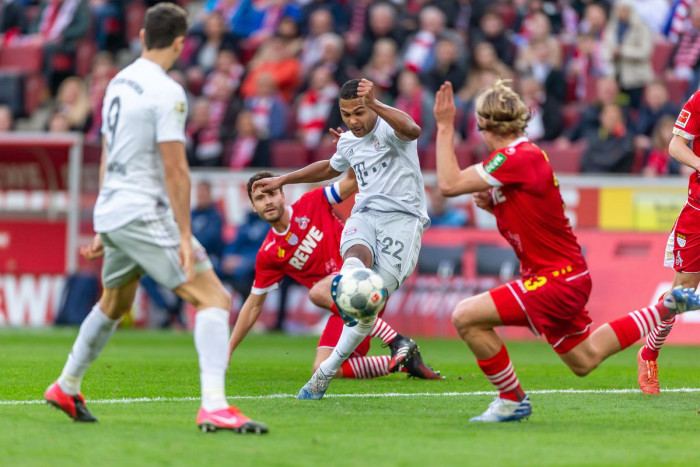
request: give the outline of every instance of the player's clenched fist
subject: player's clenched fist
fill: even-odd
[[[254,183],[252,187],[252,193],[259,189],[266,193],[274,191],[281,188],[283,184],[281,177],[272,177],[259,180]]]
[[[104,255],[104,248],[99,234],[96,234],[91,245],[84,246],[80,248],[80,253],[87,261],[92,261]]]
[[[437,124],[449,125],[453,125],[455,117],[456,109],[454,102],[454,98],[452,85],[450,82],[444,82],[435,95],[434,114]]]
[[[480,208],[486,211],[493,213],[493,200],[490,189],[486,191],[476,192],[472,194],[475,205]]]
[[[357,92],[357,97],[363,98],[365,105],[371,104],[375,99],[373,86],[374,86],[372,82],[368,80],[363,78],[358,85]]]

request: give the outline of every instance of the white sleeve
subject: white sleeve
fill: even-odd
[[[156,143],[178,141],[185,143],[185,125],[187,114],[187,104],[185,92],[179,84],[176,90],[169,93],[165,93],[156,104],[155,110],[156,126]]]
[[[344,156],[341,150],[341,145],[342,139],[338,142],[335,154],[331,158],[329,161],[332,168],[339,172],[343,172],[351,167],[349,160]]]
[[[406,141],[401,139],[396,135],[396,131],[384,120],[382,119],[379,126],[377,130],[381,139],[385,140],[395,146],[402,148],[411,143],[413,141]]]

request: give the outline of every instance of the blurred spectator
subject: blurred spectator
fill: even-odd
[[[489,42],[480,42],[474,46],[471,64],[467,76],[467,80],[458,92],[459,99],[464,103],[469,103],[479,91],[492,84],[493,78],[511,78],[513,74],[509,67],[503,62],[499,58],[493,45]]]
[[[122,0],[90,0],[90,5],[94,19],[95,37],[99,50],[104,51],[116,52],[121,48],[126,46],[125,27],[125,2]]]
[[[528,44],[527,48],[523,49],[523,53],[516,65],[520,74],[531,76],[535,78],[543,87],[544,91],[548,98],[563,102],[566,96],[566,84],[564,74],[561,70],[561,54],[560,50],[550,47],[550,43],[548,39],[540,38],[535,38]]]
[[[304,41],[300,34],[298,23],[291,17],[282,17],[278,26],[276,35],[282,39],[286,43],[286,47],[288,56],[295,56],[301,53]]]
[[[235,41],[233,35],[226,30],[226,26],[223,15],[219,12],[212,12],[205,19],[201,32],[191,34],[187,39],[185,51],[180,58],[180,62],[186,65],[189,78],[203,81],[205,75],[211,71],[215,66],[219,52],[223,50],[235,51]]]
[[[381,40],[385,39],[393,42],[397,51],[403,43],[405,38],[405,34],[402,28],[398,25],[396,8],[392,4],[385,2],[378,2],[373,4],[369,9],[368,18],[368,26],[365,30],[355,54],[355,63],[358,68],[364,67],[376,51],[376,44]]]
[[[442,195],[438,189],[430,189],[428,191],[430,202],[430,206],[428,212],[432,227],[451,227],[455,228],[467,225],[469,218],[465,211],[450,206],[448,200]]]
[[[272,75],[268,73],[264,73],[257,76],[257,92],[245,100],[244,105],[246,109],[252,111],[253,117],[253,122],[257,130],[258,135],[263,139],[275,140],[284,138],[286,130],[287,116],[287,106],[280,96],[274,79]]]
[[[303,42],[301,57],[301,62],[304,72],[308,72],[313,66],[321,60],[322,50],[322,45],[320,41],[321,36],[327,33],[332,33],[334,30],[333,16],[329,10],[324,8],[319,8],[312,12],[309,19],[309,30]]]
[[[420,73],[431,68],[434,60],[434,50],[438,35],[444,31],[446,19],[444,13],[439,8],[432,6],[428,6],[421,11],[419,17],[419,30],[406,40],[406,46],[403,55],[404,67],[409,70]]]
[[[659,119],[653,131],[650,150],[645,165],[642,170],[643,175],[650,177],[671,174],[676,175],[680,173],[681,165],[670,156],[668,148],[672,135],[675,119],[673,116],[665,115]]]
[[[109,81],[115,76],[118,71],[112,56],[109,52],[101,52],[93,58],[92,70],[90,74],[88,90],[92,120],[88,133],[88,139],[99,142],[101,137],[102,115],[102,109],[103,101]]]
[[[443,37],[437,40],[435,51],[435,62],[432,67],[423,76],[423,81],[429,92],[435,93],[445,81],[451,82],[455,88],[461,87],[465,81],[467,72],[466,68],[459,59],[459,54],[458,45],[451,37]]]
[[[212,195],[212,188],[209,182],[204,181],[197,184],[195,206],[192,210],[191,215],[191,225],[192,233],[205,249],[215,269],[218,267],[223,250],[223,221],[221,215],[215,206]]]
[[[247,167],[267,167],[270,165],[269,142],[259,136],[259,133],[254,123],[253,113],[249,111],[245,110],[239,113],[236,125],[236,136],[232,143],[228,164],[231,169],[241,169]]]
[[[333,107],[337,105],[336,101],[339,93],[339,86],[334,81],[331,73],[326,67],[320,66],[311,70],[309,89],[301,94],[297,107],[297,125],[301,141],[310,149],[316,148],[325,132],[327,122]]]
[[[485,41],[492,44],[499,59],[508,66],[512,66],[514,61],[514,46],[507,36],[503,19],[499,14],[494,11],[488,11],[482,17],[479,23],[479,29],[474,29],[471,39],[471,43],[474,44]]]
[[[582,33],[578,35],[573,55],[569,61],[567,70],[566,71],[567,77],[574,86],[574,95],[577,100],[586,100],[589,84],[599,78],[608,74],[608,66],[602,57],[601,45],[592,34]]]
[[[249,50],[255,50],[261,44],[274,34],[282,17],[292,17],[298,20],[301,20],[301,11],[295,3],[284,0],[271,0],[267,1],[245,0],[241,0],[231,23],[231,31],[238,37],[244,39],[243,47]]]
[[[233,22],[233,19],[242,3],[240,0],[206,0],[204,4],[203,11],[204,15],[214,12],[221,14],[229,31]]]
[[[560,135],[564,126],[564,122],[562,114],[562,102],[555,97],[547,96],[540,82],[536,79],[532,77],[523,77],[519,82],[519,91],[524,102],[531,110],[532,116],[526,128],[526,133],[529,139],[535,141],[542,140],[551,141]]]
[[[25,9],[25,3],[19,0],[0,0],[0,46],[7,46],[14,38],[27,33],[27,25]]]
[[[397,96],[396,80],[399,70],[396,42],[388,38],[381,38],[375,44],[370,59],[362,71],[362,76],[373,82],[375,86],[381,90],[383,94],[390,96],[392,101]]]
[[[13,115],[12,110],[8,105],[0,104],[0,133],[4,133],[13,131],[14,127],[14,119]]]
[[[241,95],[245,98],[251,97],[258,93],[257,87],[258,77],[262,74],[271,74],[285,101],[290,103],[300,83],[301,66],[299,61],[288,53],[284,39],[277,37],[270,37],[260,48],[253,59],[248,65],[248,73],[241,87]]]
[[[581,2],[586,4],[582,21],[579,24],[579,32],[590,35],[594,37],[596,41],[601,41],[603,38],[607,23],[608,23],[608,15],[605,7],[602,3],[596,2]]]
[[[672,70],[669,74],[678,78],[683,79],[689,82],[689,89],[695,91],[698,87],[700,68],[700,5],[695,4],[692,8],[690,14],[690,23],[686,30],[681,34],[671,60]]]
[[[563,61],[561,44],[551,32],[551,24],[547,15],[541,12],[536,12],[529,21],[531,29],[526,43],[518,49],[517,58],[515,64],[515,69],[520,72],[525,72],[529,69],[533,75],[543,74],[531,69],[543,61],[544,56],[549,68],[561,69]],[[539,79],[542,84],[543,79]]]
[[[618,79],[622,91],[629,95],[631,106],[636,109],[640,106],[644,86],[654,79],[654,74],[651,64],[651,56],[653,52],[654,35],[647,25],[640,19],[633,7],[633,2],[629,0],[620,0],[615,7],[614,13],[606,28],[603,44],[604,57],[612,66]]]
[[[667,24],[670,11],[670,2],[667,0],[635,0],[633,5],[635,10],[640,18],[654,34],[655,36],[663,32]]]
[[[309,30],[310,19],[313,13],[319,9],[324,9],[331,12],[336,32],[342,33],[345,32],[350,21],[350,13],[347,1],[327,0],[302,0],[296,3],[303,5],[301,12],[301,19],[300,21],[302,34],[306,35]]]
[[[70,123],[66,115],[63,114],[58,111],[56,111],[50,116],[47,128],[49,133],[63,133],[71,131]]]
[[[651,140],[652,134],[658,123],[662,117],[667,116],[674,117],[678,115],[679,109],[669,101],[669,94],[663,82],[659,81],[653,81],[646,86],[644,94],[644,102],[640,109],[635,126],[635,144],[636,148],[644,150],[649,150],[652,142]]]
[[[432,109],[433,109],[434,101],[433,95],[430,93],[421,85],[419,77],[415,72],[406,69],[399,74],[398,81],[398,89],[399,93],[394,104],[396,108],[405,112],[421,127],[422,131],[418,139],[418,145],[419,149],[424,149],[427,145],[432,144],[435,125]]]
[[[60,83],[64,78],[73,74],[76,47],[79,40],[85,37],[88,31],[90,20],[90,12],[87,0],[45,0],[42,4],[42,9],[37,21],[30,29],[34,42],[43,46],[44,58],[44,70],[52,95],[56,91]]]
[[[205,98],[200,98],[195,101],[190,113],[190,118],[185,129],[188,160],[191,166],[204,166],[213,167],[220,166],[223,151],[223,147],[222,143],[216,122],[212,122],[212,111],[210,101]]]
[[[623,110],[617,104],[607,104],[602,108],[599,131],[587,138],[587,147],[583,154],[581,164],[581,173],[629,173],[634,161],[634,154],[632,133],[626,127]]]
[[[570,143],[582,138],[590,139],[597,135],[600,125],[600,115],[604,106],[615,104],[623,106],[626,104],[626,96],[620,93],[619,88],[615,79],[611,77],[601,77],[596,82],[596,100],[585,108],[580,114],[578,122],[572,127],[565,131],[564,135],[557,140],[562,145],[566,146]]]
[[[175,330],[182,331],[186,329],[181,313],[183,304],[183,300],[171,290],[164,287],[157,283],[149,276],[143,276],[140,281],[141,286],[155,306],[166,313],[166,318],[157,326],[162,329],[166,329],[171,326]]]
[[[69,77],[62,82],[58,90],[56,102],[57,111],[66,116],[71,131],[85,132],[90,128],[91,110],[91,105],[86,84],[80,77]]]
[[[315,66],[323,66],[329,69],[333,74],[334,80],[341,85],[350,79],[354,78],[358,73],[348,56],[345,54],[344,43],[342,37],[334,33],[327,33],[319,38],[319,43],[321,50],[321,54],[320,58],[315,64]]]
[[[263,220],[254,212],[249,212],[245,220],[239,227],[234,240],[225,246],[220,267],[219,274],[223,281],[228,283],[241,295],[244,301],[250,293],[254,278],[257,252],[264,240],[270,227],[268,223]]]

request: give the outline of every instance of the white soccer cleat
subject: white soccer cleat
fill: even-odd
[[[492,402],[484,413],[469,420],[472,422],[500,422],[517,421],[526,419],[530,416],[532,411],[529,396],[526,395],[522,400],[518,402],[498,397]]]
[[[329,375],[324,374],[320,367],[314,373],[309,381],[302,387],[297,396],[297,399],[304,400],[318,400],[323,397],[327,389],[335,374]]]

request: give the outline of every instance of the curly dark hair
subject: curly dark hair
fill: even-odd
[[[357,92],[359,83],[362,80],[358,79],[352,79],[343,84],[339,95],[340,99],[345,100],[349,100],[358,98]]]
[[[276,177],[277,175],[269,171],[263,170],[265,171],[259,171],[250,178],[247,183],[247,192],[250,200],[252,201],[252,187],[255,182],[262,179]],[[282,191],[281,187],[279,191]]]

